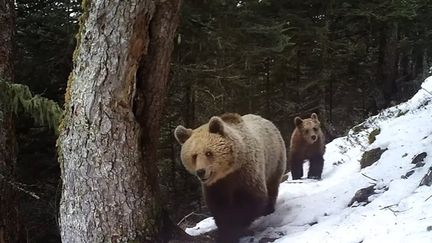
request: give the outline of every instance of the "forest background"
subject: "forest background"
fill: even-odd
[[[194,128],[207,121],[209,117],[226,112],[251,113],[258,114],[274,122],[279,128],[288,144],[294,116],[308,116],[313,112],[318,113],[329,141],[344,134],[349,128],[382,109],[409,99],[419,88],[420,83],[427,77],[432,60],[432,3],[427,0],[375,0],[371,1],[299,0],[226,1],[184,0],[181,10],[181,19],[175,39],[169,78],[169,95],[163,98],[167,104],[163,113],[158,150],[159,181],[163,200],[173,221],[178,222],[188,213],[197,212],[182,223],[196,222],[207,214],[201,198],[199,182],[184,170],[179,159],[179,147],[171,132],[179,124]],[[15,82],[30,87],[27,92],[17,92],[15,97],[28,95],[28,91],[54,101],[63,107],[68,77],[73,67],[73,55],[81,10],[79,1],[39,0],[16,0],[16,27],[14,62],[15,70]],[[13,182],[23,190],[17,195],[21,238],[31,242],[59,242],[58,209],[61,192],[60,168],[57,160],[56,133],[59,117],[45,115],[59,112],[54,103],[42,102],[41,107],[32,109],[18,108],[15,123],[18,148],[16,174]],[[20,102],[17,97],[9,103]]]

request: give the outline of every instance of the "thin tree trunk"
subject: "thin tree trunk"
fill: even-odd
[[[265,115],[268,117],[270,117],[271,113],[271,104],[270,83],[270,65],[271,59],[270,57],[266,57],[264,61],[264,73],[266,82],[265,83],[265,102],[266,108]]]
[[[423,52],[422,59],[422,80],[426,79],[429,75],[429,68],[430,68],[428,64],[428,54],[427,49],[423,49],[422,52]]]
[[[333,81],[331,78],[329,81],[329,90],[328,95],[329,93],[328,108],[329,109],[328,116],[328,121],[331,123],[333,123],[333,97],[334,93],[333,86]]]
[[[184,92],[185,94],[184,99],[185,105],[182,113],[184,114],[183,119],[185,123],[188,127],[194,127],[195,125],[195,82],[191,80],[187,80],[184,87]]]
[[[66,112],[59,141],[59,148],[63,183],[62,198],[60,204],[60,223],[62,242],[157,242],[161,240],[162,228],[162,213],[157,176],[156,157],[156,150],[159,134],[159,121],[162,112],[168,77],[173,38],[177,27],[180,4],[180,0],[164,1],[117,1],[101,0],[99,1],[85,1],[83,19],[80,31],[80,38],[75,54],[75,67],[70,77],[66,98]]]
[[[10,181],[14,180],[16,161],[16,138],[14,128],[14,122],[12,113],[9,109],[5,101],[0,99],[0,243],[17,241],[19,228],[18,224],[17,195]],[[13,0],[0,0],[0,80],[5,81],[14,82],[13,54],[13,50],[15,31],[15,8]]]
[[[171,173],[170,186],[173,193],[173,198],[177,198],[177,190],[176,181],[177,165],[177,161],[176,159],[177,157],[176,142],[173,135],[170,140],[170,147],[171,167]],[[171,127],[173,131],[175,128],[176,127],[172,127],[170,123],[170,129]]]
[[[300,90],[301,72],[301,59],[300,50],[297,50],[296,57],[297,55],[296,68],[296,107],[295,112],[298,113],[300,109],[299,110],[301,101],[300,98]]]
[[[398,30],[398,25],[395,21],[394,23],[384,24],[382,27],[380,41],[380,46],[379,50],[380,54],[378,65],[378,69],[377,82],[383,94],[385,101],[385,106],[387,106],[391,103],[392,96],[397,90],[396,86],[397,66],[397,52],[395,47],[397,46]]]

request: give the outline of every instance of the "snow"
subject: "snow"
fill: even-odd
[[[255,236],[243,237],[240,242],[317,243],[361,243],[405,242],[428,243],[432,242],[432,188],[427,186],[419,186],[420,181],[432,166],[432,76],[425,80],[417,94],[409,101],[385,110],[349,131],[347,136],[336,139],[326,146],[325,163],[322,179],[318,181],[305,179],[293,181],[289,179],[281,184],[275,213],[258,219],[249,227],[255,232]],[[377,162],[361,170],[359,160],[364,152],[376,148],[387,149]],[[207,218],[185,232],[191,235],[199,235],[216,229],[213,218]],[[357,191],[374,184],[375,194],[368,197],[368,202],[354,203],[351,207],[347,206]],[[427,153],[423,167],[411,163],[413,158],[423,152]],[[378,128],[380,132],[373,143],[369,144],[368,137],[370,132]],[[405,177],[408,171],[413,171],[412,175]]]

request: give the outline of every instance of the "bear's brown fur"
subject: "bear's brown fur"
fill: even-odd
[[[309,160],[309,165],[308,178],[317,179],[321,179],[324,161],[323,159],[323,155],[325,151],[325,138],[320,126],[320,122],[316,114],[312,113],[311,117],[303,120],[299,117],[295,117],[294,122],[296,126],[292,134],[290,144],[289,157],[288,161],[292,176],[293,179],[300,179],[303,175],[303,166],[304,160]]]
[[[269,121],[259,116],[249,114],[243,116],[229,113],[218,117],[212,117],[209,122],[194,130],[178,126],[174,132],[177,140],[182,145],[181,158],[184,166],[191,173],[196,175],[201,181],[205,200],[213,216],[218,227],[218,242],[224,243],[237,242],[240,236],[256,218],[273,212],[278,192],[279,183],[286,167],[286,154],[284,142],[278,129]]]

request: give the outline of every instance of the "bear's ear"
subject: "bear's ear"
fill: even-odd
[[[185,143],[188,138],[192,135],[192,129],[188,129],[180,125],[178,126],[177,126],[174,132],[174,135],[176,139],[181,145]]]
[[[312,113],[311,116],[312,119],[317,120],[318,120],[318,117],[316,113]]]
[[[224,125],[222,119],[219,117],[215,116],[211,118],[209,122],[209,132],[212,133],[216,133],[222,135],[224,134]]]
[[[294,118],[294,123],[297,127],[301,125],[303,122],[303,120],[299,117],[298,116]]]

